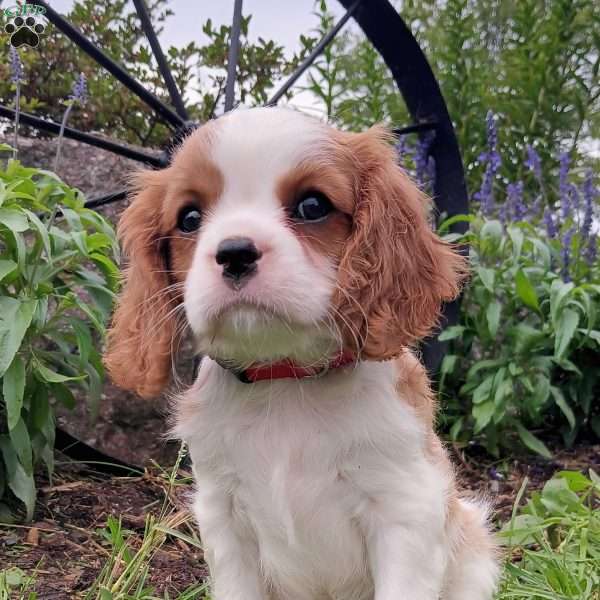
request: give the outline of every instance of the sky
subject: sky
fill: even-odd
[[[243,13],[253,15],[250,30],[251,39],[261,36],[275,40],[291,50],[298,49],[298,38],[301,33],[305,34],[316,25],[316,19],[312,14],[315,0],[243,0]],[[161,40],[165,46],[174,45],[179,46],[194,40],[202,42],[204,38],[200,27],[209,16],[215,24],[231,24],[233,12],[233,0],[170,0],[167,4],[175,14],[167,20]],[[73,4],[73,0],[49,0],[52,7],[60,13],[68,12]],[[329,2],[331,12],[341,16],[343,9],[339,3],[334,0]]]
[[[308,34],[317,24],[317,19],[313,14],[315,0],[243,0],[243,13],[252,15],[249,31],[250,40],[260,36],[273,40],[282,45],[291,53],[299,49],[299,34]],[[160,39],[163,50],[171,46],[181,46],[193,41],[200,43],[208,41],[201,30],[202,24],[210,17],[216,26],[223,24],[231,25],[233,13],[233,0],[169,0],[167,5],[174,13],[165,23]],[[315,104],[315,100],[307,93],[300,92],[295,95],[293,103],[302,108],[317,113],[322,112],[321,108]],[[60,13],[68,13],[73,4],[73,0],[49,0],[50,5]],[[344,14],[344,8],[335,0],[329,0],[328,5],[330,11],[338,18]],[[197,95],[190,89],[187,94],[189,100],[194,101]],[[302,86],[302,79],[297,83]],[[349,22],[348,27],[353,27]],[[2,3],[8,5],[6,1]]]

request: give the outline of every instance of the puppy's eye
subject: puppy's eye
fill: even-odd
[[[190,233],[195,231],[201,226],[201,214],[199,210],[192,205],[181,210],[178,217],[177,227],[184,233]]]
[[[293,210],[292,217],[297,220],[307,222],[317,222],[325,219],[333,210],[333,206],[329,199],[321,193],[315,192],[308,192],[302,197]]]

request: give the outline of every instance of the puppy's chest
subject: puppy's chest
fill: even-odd
[[[323,514],[334,510],[339,512],[338,519],[351,508],[347,505],[357,496],[357,492],[349,482],[346,474],[359,466],[360,459],[353,450],[353,443],[316,415],[300,414],[280,414],[272,413],[233,421],[221,431],[219,448],[214,454],[214,463],[205,467],[213,469],[224,485],[232,490],[235,507],[239,516],[253,521],[253,526],[262,528],[271,525],[275,528],[272,533],[278,533],[287,538],[296,537],[311,528],[320,529],[319,521],[329,518]]]

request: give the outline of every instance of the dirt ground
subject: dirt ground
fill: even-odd
[[[42,600],[67,600],[79,597],[98,576],[109,555],[110,548],[102,532],[110,515],[122,518],[123,527],[142,537],[146,515],[159,513],[168,490],[161,470],[147,463],[145,475],[133,477],[110,477],[65,464],[59,466],[51,484],[42,475],[39,480],[40,492],[33,523],[25,527],[0,527],[0,564],[4,568],[15,566],[28,573],[37,572],[36,590]],[[507,464],[497,464],[474,450],[450,449],[463,486],[484,496],[494,505],[494,520],[497,524],[509,518],[515,498],[525,476],[529,478],[528,491],[539,488],[554,472],[564,469],[587,471],[591,467],[600,473],[600,444],[556,452],[555,459],[550,462],[529,457],[526,461],[514,460]],[[180,592],[206,578],[207,570],[199,550],[177,539],[169,539],[151,562],[149,581],[159,594]],[[127,436],[139,452],[148,456],[157,451],[150,427],[157,434],[164,430],[164,422],[159,427],[160,419],[155,418],[134,433],[116,423],[113,427],[113,440],[122,435]],[[190,486],[182,485],[171,490],[169,501],[174,511],[187,511]],[[180,476],[190,476],[185,468],[180,470]]]

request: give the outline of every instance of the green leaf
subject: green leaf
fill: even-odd
[[[573,309],[565,308],[561,313],[556,324],[555,344],[554,353],[556,359],[559,360],[563,357],[567,350],[579,323],[579,313]]]
[[[11,260],[0,260],[0,282],[6,276],[13,272],[18,264]]]
[[[489,220],[484,223],[479,236],[483,239],[492,239],[498,244],[502,238],[503,232],[502,224],[497,220]]]
[[[479,371],[494,368],[504,364],[506,359],[500,358],[498,359],[485,359],[477,361],[470,367],[467,373],[467,380],[472,379]]]
[[[35,213],[26,209],[23,209],[28,218],[30,222],[34,227],[36,229],[42,240],[46,254],[49,260],[51,260],[52,254],[51,249],[51,245],[49,236],[48,231],[46,227],[40,220]]]
[[[25,386],[25,366],[21,358],[17,354],[14,358],[4,375],[3,380],[3,396],[6,404],[7,416],[7,423],[9,430],[12,430],[20,419]]]
[[[446,328],[438,337],[438,341],[447,341],[455,339],[461,337],[465,330],[465,326],[456,325]]]
[[[555,477],[546,482],[543,488],[540,499],[542,504],[548,512],[548,516],[562,515],[568,512],[578,512],[582,509],[578,495],[570,489],[568,481],[565,478]]]
[[[532,407],[535,411],[539,411],[547,401],[550,394],[550,380],[547,376],[540,374],[535,377],[535,382],[532,399],[533,406]]]
[[[464,417],[459,417],[453,424],[449,431],[450,439],[454,440],[455,441],[457,440],[460,434],[462,427],[464,419]]]
[[[50,406],[48,400],[48,389],[46,385],[38,384],[32,397],[29,412],[32,424],[36,429],[41,431],[44,427],[49,417]]]
[[[3,456],[6,469],[6,473],[9,487],[16,497],[24,503],[26,508],[26,517],[29,522],[32,519],[35,506],[35,500],[36,496],[34,479],[32,474],[27,474],[19,462],[15,451],[8,436],[0,435],[0,450]]]
[[[32,443],[25,423],[21,418],[9,433],[9,436],[20,462],[27,474],[33,474]]]
[[[475,405],[483,402],[483,401],[488,399],[492,390],[495,375],[489,375],[485,380],[477,386],[473,393],[472,397],[472,401]]]
[[[445,355],[440,368],[440,374],[445,375],[453,372],[457,362],[458,355]]]
[[[40,377],[42,381],[49,383],[62,383],[68,381],[80,380],[85,378],[85,375],[79,376],[66,376],[55,372],[44,365],[37,359],[34,364],[34,370],[36,374]]]
[[[515,277],[516,290],[519,297],[525,305],[538,311],[539,311],[539,303],[536,291],[523,270],[519,269],[516,274]]]
[[[29,229],[29,224],[25,215],[19,210],[11,208],[0,208],[0,224],[5,226],[14,233],[21,233]]]
[[[570,490],[577,493],[584,492],[592,486],[592,481],[578,471],[560,471],[555,476],[565,480],[567,483]]]
[[[558,314],[562,307],[567,297],[574,288],[574,284],[572,282],[566,283],[559,279],[555,279],[552,283],[550,293],[550,311],[552,320],[555,324],[558,318]]]
[[[3,376],[13,360],[31,323],[33,314],[37,305],[37,300],[27,300],[19,303],[16,309],[9,319],[5,319],[4,315],[0,315],[0,377]]]
[[[518,421],[516,425],[517,432],[521,440],[526,447],[540,455],[548,459],[552,459],[552,454],[544,443],[537,437],[529,431]]]
[[[74,396],[70,389],[66,385],[58,384],[49,385],[51,393],[55,399],[66,407],[70,410],[74,409],[76,405],[76,401]]]
[[[508,235],[511,239],[513,247],[513,259],[516,261],[520,257],[522,249],[524,238],[523,232],[519,228],[514,226],[510,226],[507,230]]]
[[[82,321],[73,319],[72,326],[75,332],[76,336],[80,360],[80,364],[87,364],[89,357],[92,347],[92,336],[86,324]]]
[[[492,337],[495,337],[497,333],[499,325],[501,313],[501,303],[497,300],[493,300],[488,306],[486,312],[486,316],[489,330]]]
[[[474,433],[478,433],[484,429],[488,425],[492,418],[495,411],[494,403],[491,400],[472,406],[472,414],[475,420]]]
[[[555,386],[551,386],[550,391],[554,399],[555,403],[560,409],[566,417],[572,431],[575,427],[576,423],[576,419],[574,414],[572,410],[562,392],[559,388]]]
[[[477,267],[476,272],[484,286],[489,291],[493,293],[495,292],[494,284],[495,278],[495,272],[493,269],[482,267]]]
[[[550,250],[547,245],[540,240],[536,238],[530,238],[533,245],[537,251],[540,260],[542,264],[545,271],[549,270],[551,266],[551,254]]]

